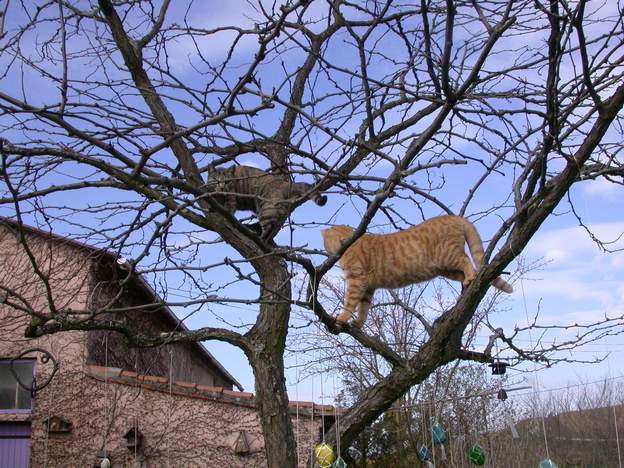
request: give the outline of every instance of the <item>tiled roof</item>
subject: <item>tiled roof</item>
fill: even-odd
[[[252,393],[228,390],[220,387],[211,387],[188,382],[174,381],[170,384],[168,379],[164,377],[145,375],[117,368],[87,365],[85,371],[87,375],[97,380],[112,383],[144,388],[178,396],[208,400],[249,407],[256,407],[255,399]],[[332,417],[337,412],[344,413],[344,409],[336,408],[331,405],[325,405],[304,401],[289,401],[289,409],[292,415],[298,412],[302,416],[321,415]]]

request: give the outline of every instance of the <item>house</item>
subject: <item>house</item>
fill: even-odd
[[[25,225],[20,229],[15,221],[3,217],[0,221],[0,468],[51,467],[125,466],[244,467],[265,466],[264,444],[253,394],[245,392],[233,376],[199,343],[178,344],[146,349],[130,349],[118,332],[81,330],[47,335],[34,339],[25,338],[26,329],[39,326],[31,314],[50,310],[51,304],[58,309],[79,311],[92,310],[111,301],[124,306],[137,306],[130,312],[116,313],[112,318],[124,322],[127,327],[148,334],[157,334],[186,328],[170,309],[162,305],[144,309],[140,305],[162,303],[155,292],[139,275],[132,275],[120,291],[117,279],[128,274],[111,253]],[[290,409],[300,446],[308,448],[317,440],[323,414],[326,424],[331,423],[334,407],[304,402],[290,402]],[[307,457],[301,456],[302,467]]]

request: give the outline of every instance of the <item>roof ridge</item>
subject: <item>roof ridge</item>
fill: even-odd
[[[256,408],[255,395],[249,392],[230,390],[220,387],[213,387],[190,382],[180,381],[169,382],[169,378],[158,376],[148,375],[118,368],[87,364],[85,368],[85,374],[97,380],[132,386],[139,386],[158,391],[179,395],[193,398],[206,399]],[[305,414],[309,414],[333,416],[336,411],[343,415],[345,410],[331,405],[319,404],[308,401],[294,401],[289,401],[289,408],[292,412],[297,409]]]

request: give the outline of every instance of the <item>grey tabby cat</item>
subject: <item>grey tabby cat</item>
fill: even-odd
[[[231,213],[241,210],[248,210],[254,212],[258,218],[263,240],[271,240],[281,228],[289,213],[290,205],[295,198],[299,198],[312,190],[314,185],[302,182],[295,183],[288,181],[255,167],[238,165],[222,169],[215,169],[209,173],[206,189],[209,193],[215,193],[213,199],[219,203]],[[326,205],[327,197],[316,192],[309,196],[318,206]]]

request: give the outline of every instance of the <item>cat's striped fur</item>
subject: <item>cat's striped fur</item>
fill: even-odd
[[[347,284],[344,311],[337,318],[338,323],[347,323],[355,309],[359,304],[359,314],[353,325],[360,326],[365,322],[375,290],[379,288],[398,288],[432,279],[439,276],[459,281],[465,286],[471,282],[475,275],[475,269],[464,248],[466,242],[477,269],[483,264],[484,249],[480,236],[475,228],[467,219],[457,216],[438,216],[408,229],[394,233],[382,235],[364,234],[345,251],[340,260]],[[335,253],[340,247],[342,243],[353,235],[354,230],[347,226],[334,226],[322,231],[326,251],[331,254]],[[498,276],[491,284],[498,289],[510,294],[513,290],[512,286]]]
[[[282,227],[290,211],[290,206],[294,199],[305,195],[313,190],[313,185],[302,182],[295,183],[288,181],[262,170],[249,166],[237,165],[222,169],[216,169],[210,172],[206,186],[207,192],[214,193],[213,198],[231,213],[241,210],[248,210],[254,212],[258,218],[260,224],[262,237],[266,240],[272,239]],[[326,203],[327,197],[316,192],[309,196],[317,205],[322,206]]]

